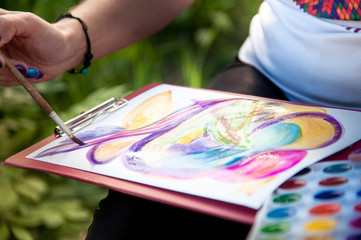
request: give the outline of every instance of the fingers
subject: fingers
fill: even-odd
[[[11,14],[13,12],[0,8],[0,15],[9,14]]]
[[[39,17],[32,13],[26,12],[11,12],[3,10],[0,13],[0,37],[1,35],[0,47],[9,42],[15,37],[22,37],[31,38],[36,32],[36,28],[40,25],[48,24],[47,22]]]
[[[63,48],[66,44],[65,37],[65,33],[34,14],[23,12],[11,12],[0,8],[0,48],[4,55],[0,57],[0,65],[3,65],[0,69],[0,85],[12,86],[18,84],[16,80],[7,69],[6,62],[6,58],[12,58],[9,59],[28,80],[32,82],[37,82],[50,80],[64,71],[59,69],[59,65],[62,66],[66,65],[65,57],[63,57]],[[66,66],[61,68],[66,70],[71,67]]]
[[[21,74],[27,78],[34,79],[39,79],[43,77],[43,72],[34,67],[30,67],[28,68],[22,65],[18,65],[20,64],[16,65],[15,66]]]
[[[17,39],[21,38],[29,40],[36,34],[34,28],[39,25],[38,22],[44,23],[46,22],[35,15],[31,13],[21,12],[10,12],[0,8],[0,46],[8,56],[15,56],[19,57],[19,52],[26,56],[26,53],[23,53],[19,47],[25,47],[23,43],[18,41],[16,42],[12,41],[13,39]],[[44,76],[43,72],[34,67],[29,67],[25,64],[13,59],[9,61],[11,61],[14,65],[18,66],[18,70],[27,78],[31,80],[40,79]],[[0,64],[2,68],[0,70],[0,85],[4,85],[9,86],[18,85],[16,79],[10,75],[6,68],[6,62],[3,56],[0,56]],[[18,51],[18,54],[14,54],[14,49]],[[12,46],[12,51],[9,51],[10,48],[7,46]]]
[[[3,14],[5,15],[0,15],[0,34],[1,38],[0,47],[9,42],[16,36],[23,36],[24,34],[24,27],[25,23],[23,19],[18,17],[17,14]]]
[[[25,64],[19,61],[14,60],[10,60],[21,74],[25,77],[32,83],[36,83],[41,82],[44,75],[42,71],[37,69],[37,68],[31,66],[29,67]],[[5,66],[1,66],[0,71],[0,85],[5,86],[14,86],[19,85],[19,83],[11,73]]]

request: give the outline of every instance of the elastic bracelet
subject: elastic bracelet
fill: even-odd
[[[93,57],[92,53],[91,52],[91,44],[90,40],[87,29],[88,30],[87,26],[84,21],[77,17],[74,17],[71,13],[67,12],[68,13],[62,14],[57,18],[55,22],[57,22],[65,18],[72,18],[78,20],[81,24],[86,37],[87,45],[87,51],[85,55],[85,59],[83,63],[83,67],[78,71],[77,71],[74,69],[69,70],[68,72],[73,74],[77,74],[82,73],[80,74],[85,74],[88,72],[88,68],[91,64],[91,60]]]

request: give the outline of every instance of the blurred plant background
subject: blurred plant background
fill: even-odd
[[[93,63],[88,74],[82,76],[65,73],[52,81],[35,85],[37,88],[65,121],[111,97],[123,96],[152,82],[170,83],[195,87],[206,87],[210,80],[219,70],[232,61],[238,49],[248,34],[248,26],[252,16],[256,13],[261,0],[196,0],[193,6],[186,11],[162,31],[151,37]],[[15,239],[25,240],[38,239],[83,239],[92,220],[92,214],[98,203],[108,192],[102,187],[40,172],[14,168],[0,165],[0,240]],[[2,161],[25,148],[52,134],[55,124],[46,116],[21,87],[0,88],[0,160]],[[11,10],[32,12],[52,23],[59,14],[66,12],[72,5],[78,4],[78,0],[0,0],[0,8]]]

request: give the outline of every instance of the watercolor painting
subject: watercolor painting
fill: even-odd
[[[155,91],[148,96],[142,96],[138,103],[119,118],[112,119],[110,124],[103,125],[99,123],[91,129],[85,129],[76,136],[88,144],[84,146],[75,145],[71,140],[65,139],[34,153],[31,158],[60,163],[70,156],[81,156],[81,165],[87,165],[88,170],[141,182],[178,191],[202,195],[216,199],[219,194],[221,200],[227,200],[229,194],[230,201],[253,207],[260,207],[257,202],[254,206],[252,201],[273,184],[275,188],[281,182],[282,174],[287,172],[287,176],[304,166],[325,157],[329,152],[321,152],[331,146],[336,145],[334,152],[345,145],[336,146],[345,135],[345,126],[325,108],[243,98],[222,94],[198,95],[191,94],[199,98],[187,97],[176,87],[169,86]],[[120,167],[118,173],[114,166]],[[182,101],[182,97],[186,97],[187,101]],[[191,92],[202,90],[187,90]],[[131,173],[128,178],[126,173]],[[211,193],[206,193],[213,189]]]

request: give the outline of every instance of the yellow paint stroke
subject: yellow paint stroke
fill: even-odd
[[[298,140],[292,144],[286,146],[281,149],[305,149],[316,148],[321,146],[331,140],[335,135],[335,128],[331,123],[319,118],[314,118],[307,116],[304,116],[284,121],[285,122],[293,123],[298,125],[301,129],[302,137]]]
[[[280,104],[276,103],[278,104],[268,105],[264,106],[260,114],[264,113],[267,115],[257,120],[258,121],[264,121],[284,116],[294,113],[311,112],[327,113],[327,110],[322,108],[309,106],[296,105],[286,104]]]
[[[299,112],[297,113],[306,112],[318,112],[327,113],[327,110],[322,108],[309,106],[295,105],[287,104],[283,104],[285,105],[281,105],[280,108],[285,110],[288,113],[294,113]]]
[[[278,177],[276,176],[270,176],[270,177],[263,179],[257,180],[253,179],[250,181],[244,181],[242,185],[238,188],[236,189],[236,193],[240,193],[244,192],[249,196],[253,195],[256,192],[263,187],[264,187],[264,185],[272,181]]]
[[[186,135],[180,139],[177,143],[178,144],[187,144],[191,143],[191,142],[204,134],[205,130],[205,128],[202,128],[198,129]]]
[[[122,122],[122,127],[129,130],[134,129],[140,128],[159,120],[165,117],[170,114],[174,111],[173,106],[172,95],[170,90],[169,90],[153,96],[149,98],[145,101],[140,104],[129,113],[125,117]]]
[[[101,144],[94,152],[94,156],[97,160],[99,162],[106,162],[112,159],[117,155],[119,154],[119,150],[123,149],[127,147],[142,138],[138,136],[139,137],[134,137],[123,139],[119,139]]]

